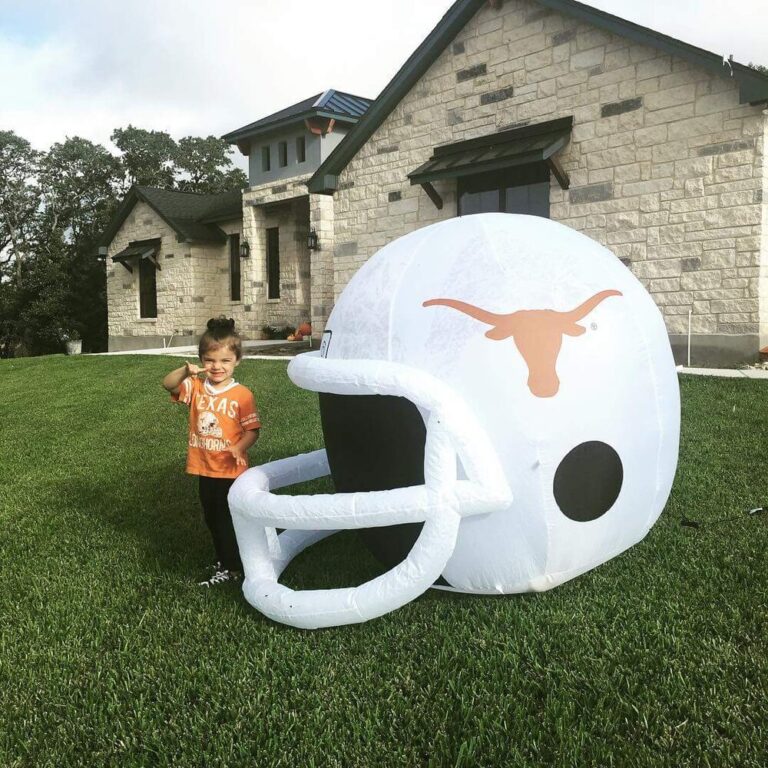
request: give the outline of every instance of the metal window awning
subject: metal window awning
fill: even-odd
[[[574,118],[570,116],[546,122],[503,131],[486,136],[436,147],[431,158],[407,175],[412,185],[420,184],[438,208],[442,208],[442,200],[432,185],[434,181],[503,170],[517,166],[543,163],[548,166],[562,188],[567,190],[570,180],[555,156],[569,141]]]
[[[159,271],[160,267],[157,256],[160,246],[160,239],[152,239],[154,240],[138,241],[130,243],[128,247],[113,256],[111,261],[119,263],[132,274],[133,270],[132,263],[136,263],[140,260],[146,258],[150,260]]]

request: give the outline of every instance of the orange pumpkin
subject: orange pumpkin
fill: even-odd
[[[288,335],[287,338],[288,341],[293,341],[295,340],[295,336],[292,334],[290,335]]]

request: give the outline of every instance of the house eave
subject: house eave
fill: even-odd
[[[328,185],[324,179],[337,178],[367,141],[467,23],[488,0],[457,0],[396,74],[363,116],[314,174],[308,185],[311,192],[332,194],[335,189]],[[717,54],[701,49],[642,26],[572,0],[535,0],[541,5],[591,24],[597,27],[681,58],[718,76],[733,78],[738,85],[740,103],[760,104],[768,98],[768,76],[742,64],[730,61]]]

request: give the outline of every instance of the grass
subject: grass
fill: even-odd
[[[0,361],[0,469],[0,766],[302,766],[764,766],[768,763],[767,648],[768,514],[749,517],[744,510],[768,503],[768,387],[765,382],[682,377],[683,428],[678,475],[666,510],[644,542],[609,563],[549,593],[494,598],[431,592],[399,611],[363,625],[307,633],[271,623],[250,608],[237,588],[203,592],[193,585],[213,556],[198,508],[195,481],[183,475],[185,410],[169,403],[158,383],[173,362],[153,357],[53,358]],[[256,392],[266,429],[251,456],[257,463],[322,446],[315,397],[289,384],[283,361],[245,361],[238,377]],[[359,583],[379,570],[351,533],[343,533],[302,554],[285,575],[291,586],[338,586]],[[680,526],[682,515],[704,523],[698,530]],[[326,491],[326,480],[310,486]]]

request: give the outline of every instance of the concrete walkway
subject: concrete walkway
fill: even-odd
[[[265,351],[260,353],[260,350],[277,346],[286,347],[296,345],[296,354],[311,350],[308,341],[292,342],[285,340],[249,340],[242,342],[243,359],[272,359],[291,360],[291,355],[271,355]],[[185,346],[129,350],[115,352],[97,353],[104,356],[127,355],[160,355],[192,359],[197,359],[198,349],[196,345]]]
[[[768,379],[768,370],[755,368],[735,369],[713,369],[678,366],[677,369],[679,373],[686,374],[730,378]]]
[[[277,346],[296,346],[296,354],[313,349],[307,341],[295,342],[290,342],[283,340],[271,340],[253,341],[249,340],[242,343],[244,359],[276,359],[288,361],[293,358],[289,355],[270,355],[265,348]],[[756,368],[732,369],[716,369],[692,367],[688,368],[681,365],[676,367],[679,374],[684,374],[731,378],[768,379],[768,370]],[[197,346],[184,346],[101,353],[103,355],[159,355],[195,359],[197,355]],[[259,351],[264,348],[264,352]]]

